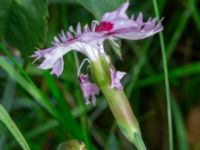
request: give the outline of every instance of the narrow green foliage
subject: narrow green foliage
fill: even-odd
[[[0,119],[10,131],[21,146],[23,149],[24,150],[30,150],[30,148],[23,136],[13,121],[7,112],[1,104],[0,105]]]
[[[109,44],[112,48],[112,49],[115,53],[120,59],[121,60],[122,60],[122,56],[121,47],[121,40],[117,40],[114,42],[118,42],[116,43],[120,46],[118,46],[114,44],[109,40],[108,42]]]
[[[149,49],[151,43],[149,40],[146,44],[145,42],[145,45],[143,49],[143,51],[141,55],[141,58],[140,56],[138,61],[133,68],[131,72],[132,72],[132,77],[130,82],[127,88],[127,93],[128,97],[130,97],[133,90],[136,84],[136,82],[138,79],[140,72],[142,68],[142,67],[146,61],[147,59],[147,53]]]
[[[184,124],[184,120],[183,115],[179,106],[175,99],[172,98],[172,106],[174,121],[176,132],[177,139],[178,143],[177,141],[178,150],[189,150],[189,144],[187,140],[187,137],[186,128]]]
[[[200,33],[200,19],[199,8],[197,8],[197,5],[195,0],[189,0],[189,5],[192,12],[193,16],[195,22],[199,33]]]
[[[168,68],[167,64],[166,51],[165,46],[163,33],[161,33],[163,32],[159,33],[160,42],[162,55],[163,65],[164,72],[165,84],[165,88],[167,104],[168,123],[169,137],[169,149],[172,150],[174,149],[173,140],[173,135],[172,122],[171,105],[170,94],[170,90],[168,78]],[[157,18],[161,18],[160,17],[158,9],[157,1],[155,0],[153,0],[154,8]]]
[[[182,14],[180,18],[176,28],[174,29],[174,33],[167,45],[166,50],[167,50],[167,54],[168,62],[171,57],[178,43],[179,39],[180,39],[182,34],[186,27],[189,21],[191,15],[191,11],[187,9],[182,13]]]
[[[196,62],[194,63],[188,64],[184,66],[178,67],[170,70],[169,73],[169,79],[172,80],[192,75],[198,75],[200,72],[200,62]],[[136,84],[136,87],[142,87],[155,84],[162,81],[164,78],[164,74],[162,73],[154,75],[153,75],[144,79],[143,79]]]

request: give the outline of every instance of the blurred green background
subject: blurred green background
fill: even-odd
[[[98,96],[96,106],[88,105],[84,104],[83,97],[76,77],[78,64],[84,57],[80,54],[71,52],[65,56],[65,69],[60,79],[50,75],[49,71],[44,71],[37,69],[37,64],[32,64],[31,54],[35,51],[36,47],[42,48],[51,46],[51,42],[54,36],[58,35],[62,29],[66,31],[70,25],[76,26],[79,21],[82,25],[90,24],[92,20],[100,19],[105,12],[114,10],[122,4],[126,0],[14,0],[0,0],[0,97],[0,103],[6,109],[26,140],[31,149],[36,150],[51,150],[56,149],[59,144],[65,141],[73,139],[78,139],[84,141],[88,147],[88,150],[134,150],[134,148],[124,137],[119,130],[113,117],[102,94]],[[199,93],[200,79],[200,13],[199,0],[177,0],[173,1],[161,0],[157,0],[159,8],[160,16],[163,16],[164,36],[168,66],[171,97],[174,140],[174,144],[175,150],[200,150],[200,97]],[[168,137],[167,110],[165,94],[164,79],[160,44],[158,34],[153,37],[139,41],[121,41],[121,50],[112,51],[109,45],[105,42],[105,47],[108,54],[112,57],[112,61],[117,69],[127,72],[128,74],[123,81],[125,91],[128,96],[134,112],[139,120],[144,140],[149,150],[169,150]],[[147,1],[131,0],[128,10],[129,17],[133,13],[136,17],[139,12],[143,12],[145,20],[156,16],[152,0]],[[21,149],[20,145],[11,134],[8,129],[16,133],[12,126],[0,124],[0,150],[6,150]],[[6,121],[5,116],[1,112],[0,120],[5,123]]]

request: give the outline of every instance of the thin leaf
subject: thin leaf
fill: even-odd
[[[176,130],[177,140],[178,140],[177,145],[179,150],[189,150],[189,146],[187,138],[186,128],[184,122],[183,115],[179,106],[175,99],[172,99],[172,106],[174,121]]]
[[[7,112],[1,104],[0,105],[0,119],[10,131],[13,135],[24,150],[30,150],[30,148],[23,136],[13,121]]]
[[[172,118],[171,107],[170,90],[169,82],[168,71],[168,67],[166,55],[166,51],[164,37],[162,32],[159,33],[160,42],[162,57],[163,64],[164,76],[165,86],[165,90],[167,105],[167,109],[168,125],[169,141],[169,150],[173,150],[174,149],[173,136]],[[160,16],[158,8],[157,0],[153,0],[154,10],[157,17],[158,18],[160,18]]]

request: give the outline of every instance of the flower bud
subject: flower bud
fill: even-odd
[[[110,73],[110,69],[108,61],[106,61],[106,59],[102,57],[98,61],[92,62],[91,63],[91,72],[93,79],[97,84],[101,90],[104,95],[111,110],[115,118],[120,129],[126,138],[138,148],[138,150],[146,150],[146,148],[142,139],[139,124],[132,110],[129,102],[123,90],[119,90],[116,88],[110,89],[111,81]]]

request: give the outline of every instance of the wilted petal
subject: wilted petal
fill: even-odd
[[[120,81],[126,74],[126,72],[114,71],[111,67],[110,71],[111,77],[111,82],[110,89],[117,88],[118,90],[122,90],[123,88],[123,87]]]
[[[100,94],[99,93],[99,89],[97,85],[93,83],[90,83],[88,80],[88,75],[82,75],[84,74],[80,75],[79,79],[80,81],[80,86],[84,96],[85,102],[87,104],[91,103],[89,102],[92,101],[92,104],[95,105],[96,103],[96,95]]]

